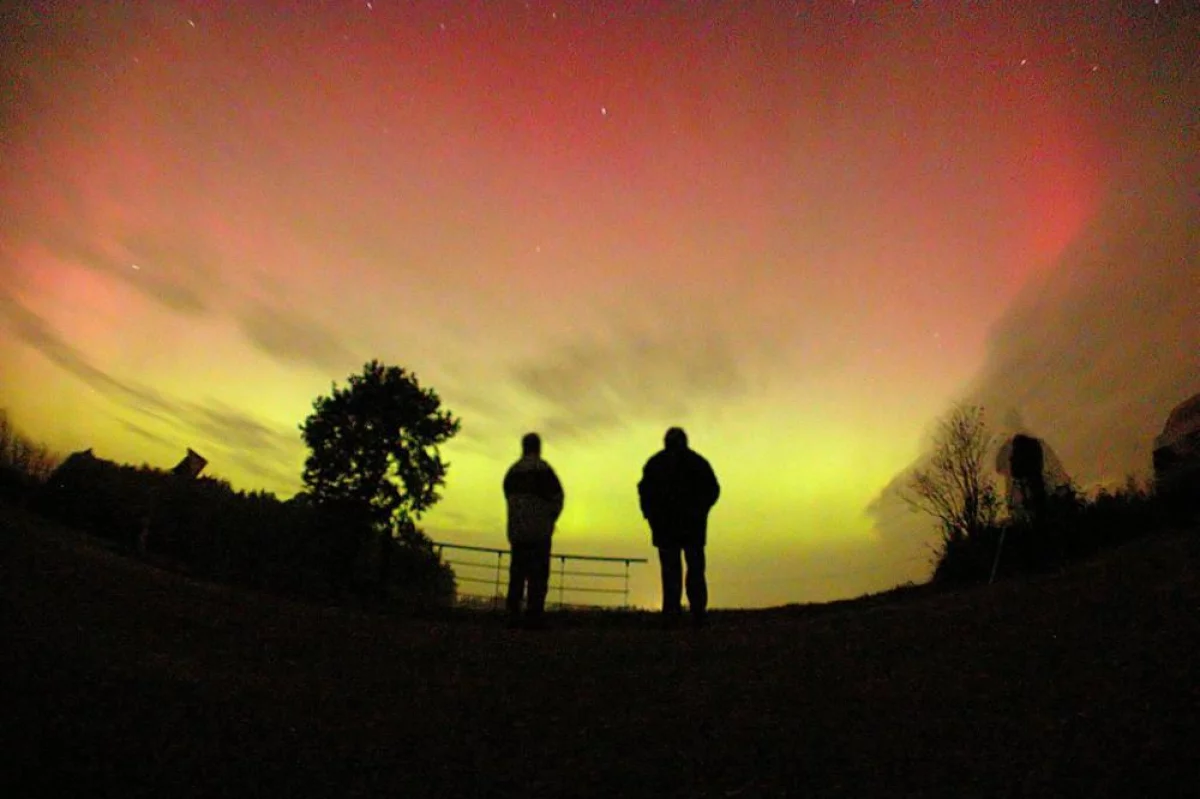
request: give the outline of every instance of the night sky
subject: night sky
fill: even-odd
[[[190,445],[237,488],[295,493],[305,453],[297,428],[316,398],[375,358],[413,370],[464,422],[444,454],[451,464],[443,500],[422,525],[434,539],[504,547],[502,477],[526,431],[537,430],[567,492],[555,547],[571,552],[652,557],[635,490],[641,467],[676,423],[715,467],[724,493],[710,520],[710,586],[715,606],[759,606],[851,596],[928,576],[932,526],[895,506],[893,487],[926,446],[929,427],[958,399],[982,401],[997,432],[1022,426],[1045,438],[1084,488],[1149,474],[1149,445],[1171,407],[1200,388],[1200,17],[1189,2],[653,2],[174,2],[6,3],[0,153],[0,400],[20,428],[62,453],[92,446],[99,457],[171,467]],[[654,604],[658,577],[654,566],[637,575],[633,601]]]

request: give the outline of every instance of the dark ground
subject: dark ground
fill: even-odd
[[[307,605],[189,580],[115,555],[85,537],[56,529],[16,510],[0,512],[0,634],[0,796],[395,796],[949,796],[1161,796],[1190,794],[1200,779],[1200,668],[1200,537],[1194,531],[1147,538],[1066,573],[952,594],[910,593],[906,599],[827,608],[715,613],[708,629],[660,630],[646,613],[553,615],[549,631],[509,631],[495,615],[470,614],[441,619],[401,619]]]

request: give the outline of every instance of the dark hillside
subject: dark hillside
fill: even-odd
[[[709,629],[658,630],[646,613],[595,620],[557,615],[550,631],[509,631],[491,615],[458,615],[442,619],[396,619],[312,606],[188,580],[114,555],[91,540],[6,508],[0,533],[3,642],[0,652],[4,796],[351,796],[563,795],[586,796],[1115,796],[1176,794],[1199,779],[1200,690],[1195,663],[1200,646],[1200,538],[1192,531],[1141,539],[1069,572],[952,594],[923,594],[812,613],[795,609],[716,613]]]

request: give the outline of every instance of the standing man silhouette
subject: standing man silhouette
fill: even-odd
[[[1044,449],[1040,440],[1032,436],[1019,433],[1013,436],[1012,443],[1010,468],[1013,481],[1017,486],[1025,512],[1031,516],[1039,515],[1045,504],[1046,498]]]
[[[719,497],[720,487],[709,461],[689,448],[686,432],[673,426],[664,435],[664,449],[652,456],[645,465],[638,487],[641,511],[652,531],[652,543],[658,550],[660,560],[663,598],[662,611],[669,624],[675,622],[681,614],[681,593],[683,586],[682,554],[687,564],[686,591],[693,620],[698,627],[705,623],[708,600],[705,572],[705,550],[708,513]]]
[[[564,495],[560,481],[551,466],[541,458],[541,439],[537,433],[528,433],[522,439],[522,456],[508,470],[502,484],[507,503],[507,536],[511,549],[509,582],[506,605],[510,626],[517,626],[521,620],[522,600],[527,591],[525,614],[529,626],[541,627],[550,571],[551,541],[555,524],[563,509]]]
[[[1006,477],[1008,485],[1007,493],[1010,512],[1028,519],[1036,519],[1045,508],[1047,496],[1046,475],[1046,456],[1043,443],[1039,438],[1023,433],[1017,433],[1000,448],[997,454],[997,470]]]

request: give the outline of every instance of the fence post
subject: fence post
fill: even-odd
[[[596,573],[591,571],[571,572],[572,576],[577,575],[587,578],[607,578],[613,580],[622,579],[622,588],[608,588],[589,586],[570,588],[574,591],[613,594],[621,593],[623,597],[623,608],[629,608],[630,578],[630,566],[634,563],[645,563],[646,559],[621,557],[601,557],[552,552],[551,558],[557,557],[559,561],[558,607],[566,608],[565,594],[568,589],[566,582],[566,560],[601,561],[624,564],[623,572]],[[511,551],[487,547],[458,545],[434,540],[433,549],[440,562],[450,565],[455,565],[461,562],[446,557],[446,549],[492,553],[496,555],[493,579],[492,609],[498,607],[505,599],[505,574],[504,557],[511,557]],[[460,565],[490,568],[488,564],[477,562],[464,562]],[[486,576],[481,579],[462,578],[469,582],[487,584]],[[553,577],[553,567],[551,563],[550,572]]]
[[[629,605],[628,601],[629,589],[629,572],[630,562],[628,559],[624,561],[624,583],[623,608],[628,609]]]
[[[496,573],[492,605],[493,611],[499,606],[500,593],[500,589],[502,565],[503,551],[497,551],[497,558]]]
[[[560,556],[559,595],[559,609],[562,610],[564,606],[565,571],[565,566],[566,556]]]

